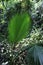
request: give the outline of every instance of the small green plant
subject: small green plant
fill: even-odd
[[[31,20],[30,16],[26,13],[21,14],[17,13],[16,15],[12,17],[8,25],[8,38],[11,42],[16,43],[26,37],[31,28],[32,21]]]

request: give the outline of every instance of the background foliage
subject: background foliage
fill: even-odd
[[[16,0],[18,1],[14,0],[16,1],[12,0],[0,0],[0,65],[18,65],[16,64],[21,65],[33,65],[31,64],[35,65],[33,64],[39,65],[37,64],[42,65],[43,65],[43,0],[28,0],[30,1],[26,0],[21,1],[23,0],[19,1],[20,0]],[[29,14],[30,12],[31,17],[33,21],[33,25],[32,30],[31,29],[30,35],[26,36],[28,37],[26,38],[19,42],[19,43],[14,50],[11,49],[11,45],[10,47],[8,40],[7,42],[7,35],[8,37],[7,30],[8,24],[10,19],[13,15],[14,14],[15,15],[18,11],[18,13],[23,12],[25,12],[26,10]]]

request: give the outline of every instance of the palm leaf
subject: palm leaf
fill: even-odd
[[[26,37],[31,28],[31,26],[32,22],[30,16],[26,13],[22,13],[24,14],[17,14],[11,18],[11,19],[8,25],[8,33],[9,35],[8,36],[9,40],[13,42],[17,42],[21,40]]]
[[[26,54],[26,59],[28,63],[27,65],[29,64],[30,65],[43,65],[43,47],[35,45],[36,46],[31,47],[28,51],[27,56]]]

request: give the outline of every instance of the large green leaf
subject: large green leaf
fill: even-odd
[[[21,40],[27,36],[28,32],[30,32],[30,30],[32,26],[31,27],[32,21],[30,17],[27,13],[22,13],[24,14],[17,14],[11,18],[11,19],[8,26],[8,35],[9,33],[8,37],[11,42],[16,42],[16,43]]]
[[[27,65],[43,65],[43,47],[35,45],[36,46],[31,47],[28,51],[27,54],[26,59],[28,63]]]

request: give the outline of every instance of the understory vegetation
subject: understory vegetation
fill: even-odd
[[[0,65],[43,65],[43,0],[0,0]]]

